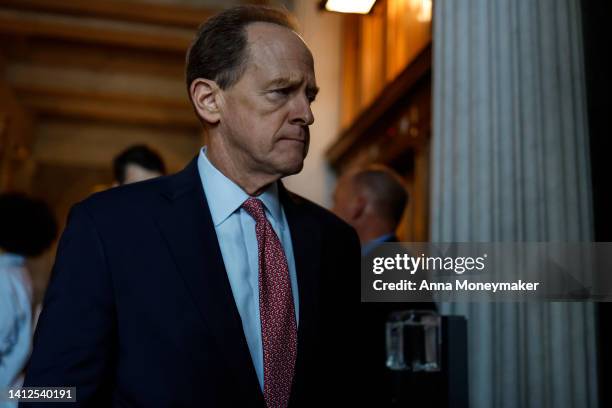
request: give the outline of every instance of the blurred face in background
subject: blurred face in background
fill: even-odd
[[[345,175],[338,180],[333,196],[333,205],[332,210],[335,214],[346,222],[354,227],[356,218],[359,214],[359,205],[362,200],[357,196],[355,187],[350,176],[349,175]]]

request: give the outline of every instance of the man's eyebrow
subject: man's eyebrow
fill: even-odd
[[[302,81],[298,79],[293,79],[293,80],[288,77],[280,77],[272,80],[267,83],[267,88],[280,87],[290,87],[299,85]],[[319,91],[319,87],[315,86],[307,86],[306,88],[309,93],[317,94]]]
[[[300,80],[292,80],[287,77],[279,77],[268,82],[266,87],[267,89],[276,88],[291,88],[299,86],[301,82]],[[319,87],[315,85],[306,85],[306,92],[308,97],[314,99],[319,92]]]
[[[292,80],[287,77],[280,77],[274,79],[267,83],[267,87],[269,88],[276,87],[280,87],[293,86],[298,84],[301,82],[298,80]]]

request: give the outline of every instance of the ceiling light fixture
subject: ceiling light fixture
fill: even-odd
[[[370,12],[376,1],[377,0],[327,0],[321,2],[321,8],[322,8],[328,11],[343,13],[348,13],[367,14]]]

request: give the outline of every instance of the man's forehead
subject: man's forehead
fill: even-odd
[[[260,39],[267,39],[269,38],[276,39],[280,36],[285,36],[289,38],[294,38],[300,40],[303,44],[303,41],[297,33],[290,28],[278,24],[266,22],[253,22],[248,24],[245,28],[247,36],[247,40],[250,42]]]
[[[246,28],[248,47],[251,58],[260,61],[268,61],[272,60],[278,63],[288,60],[298,60],[303,63],[309,65],[313,65],[313,58],[311,53],[307,46],[299,35],[290,29],[276,24],[260,22],[248,24]]]

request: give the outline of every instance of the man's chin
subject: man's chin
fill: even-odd
[[[302,159],[301,161],[293,163],[286,164],[281,171],[282,175],[282,177],[284,177],[297,174],[302,170],[304,165],[304,161]]]

